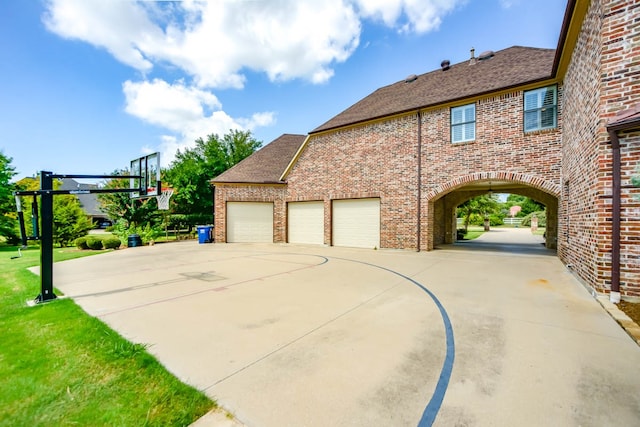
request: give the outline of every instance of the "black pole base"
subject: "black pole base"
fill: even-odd
[[[40,294],[32,301],[36,304],[40,304],[52,301],[58,298],[57,297],[54,293],[49,293],[43,296],[43,294]]]

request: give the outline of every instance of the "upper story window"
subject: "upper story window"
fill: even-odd
[[[475,113],[475,104],[467,104],[469,105],[451,108],[451,143],[457,143],[475,140],[475,126],[476,122]]]
[[[524,92],[524,131],[527,132],[539,130],[557,128],[557,90],[556,86],[551,86],[534,90]]]

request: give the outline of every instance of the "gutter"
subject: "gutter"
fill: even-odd
[[[620,145],[617,131],[611,128],[607,128],[611,140],[612,150],[612,231],[611,274],[611,280],[610,301],[615,304],[619,303],[621,298],[620,291],[620,226],[621,184],[621,174]]]
[[[417,165],[417,174],[418,172],[417,181],[417,225],[416,230],[417,236],[417,246],[416,251],[420,253],[421,247],[421,204],[422,194],[421,187],[422,165],[422,142],[421,121],[422,115],[420,109],[417,112],[417,142],[418,146],[417,153],[418,158]]]

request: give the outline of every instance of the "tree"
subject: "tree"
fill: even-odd
[[[500,204],[491,195],[486,194],[484,195],[478,196],[468,200],[460,205],[457,209],[458,217],[464,218],[464,224],[465,234],[468,230],[468,226],[473,215],[478,215],[485,220],[489,218],[489,215],[500,213]]]
[[[12,193],[15,189],[15,185],[10,182],[12,178],[16,175],[15,168],[11,166],[12,158],[6,156],[0,150],[0,236],[6,238],[9,243],[16,243],[18,240],[16,229],[17,225],[17,217],[14,197]]]
[[[184,215],[189,226],[211,221],[213,209],[213,201],[210,181],[257,150],[263,143],[253,138],[250,131],[231,130],[221,138],[216,134],[209,135],[206,140],[199,138],[195,141],[195,147],[176,152],[176,158],[165,172],[167,183],[176,190],[172,200],[173,212]]]
[[[76,197],[72,195],[55,195],[53,198],[53,238],[54,242],[64,246],[75,240],[76,238],[84,236],[93,226],[91,221],[87,216]],[[22,196],[21,201],[25,222],[25,231],[28,236],[34,236],[34,217],[32,211],[34,196]],[[15,185],[16,190],[25,191],[36,190],[40,190],[40,181],[39,177],[26,177],[18,181]],[[59,189],[61,182],[58,180],[53,180],[53,189]],[[38,210],[40,207],[39,195],[36,199],[38,203]],[[41,231],[41,223],[38,226]],[[39,210],[36,214],[40,215]]]
[[[137,199],[131,198],[131,194],[126,191],[121,193],[106,193],[98,195],[98,200],[101,205],[102,211],[106,213],[112,221],[116,222],[120,220],[124,221],[126,228],[149,225],[154,226],[159,222],[159,216],[157,212],[157,206],[151,198]],[[129,179],[121,178],[114,178],[105,182],[103,187],[108,189],[119,188],[130,188],[130,184]],[[112,175],[130,175],[129,171],[125,169],[113,171]]]
[[[511,194],[507,197],[507,201],[506,203],[509,208],[516,205],[521,207],[521,209],[516,216],[519,217],[524,217],[534,212],[544,211],[545,207],[543,204],[536,201],[530,198],[523,196],[515,194]]]
[[[87,216],[83,210],[77,198],[71,195],[59,195],[54,197],[53,214],[53,239],[54,243],[58,243],[61,247],[66,246],[71,242],[78,238],[86,235],[89,230],[93,228],[92,222]]]

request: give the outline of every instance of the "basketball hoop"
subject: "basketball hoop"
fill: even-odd
[[[158,204],[158,209],[161,210],[168,210],[169,208],[169,203],[170,199],[174,192],[174,190],[172,189],[163,189],[161,193],[155,196]]]

